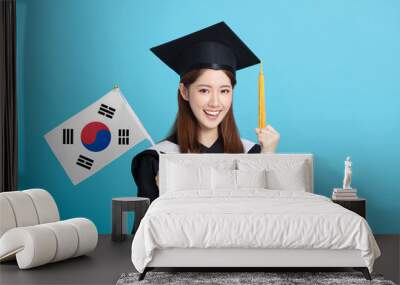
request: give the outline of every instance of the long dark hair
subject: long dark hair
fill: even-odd
[[[180,148],[180,153],[200,153],[201,146],[198,140],[198,135],[200,128],[199,123],[194,115],[188,102],[181,97],[180,91],[178,88],[178,110],[176,118],[167,138],[175,138]],[[233,113],[233,103],[224,118],[218,126],[218,134],[220,139],[222,139],[224,153],[244,153],[244,148],[240,138],[239,132],[236,125]],[[187,89],[194,82],[204,73],[206,69],[197,69],[188,72],[181,77],[180,81]],[[222,70],[229,78],[233,88],[236,84],[236,80],[234,74],[227,70]]]

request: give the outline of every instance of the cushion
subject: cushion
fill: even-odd
[[[35,225],[39,223],[38,215],[33,202],[29,195],[21,191],[12,191],[8,192],[4,192],[0,195],[5,198],[9,203],[12,209],[15,216],[16,226],[18,227]]]
[[[168,174],[166,187],[168,191],[181,191],[197,189],[211,189],[212,186],[211,181],[211,167],[207,166],[195,165],[187,165],[183,163],[169,163],[167,167]]]
[[[308,183],[306,179],[307,178],[305,164],[304,163],[296,165],[296,167],[285,169],[284,171],[280,171],[276,169],[270,170],[267,172],[268,188],[276,190],[284,190],[301,191],[305,192],[307,188]]]
[[[267,188],[277,190],[307,191],[305,190],[310,188],[310,181],[308,181],[308,163],[304,160],[294,160],[272,159],[268,160],[264,159],[256,159],[252,160],[238,160],[238,170],[255,170],[266,169]]]
[[[98,234],[97,229],[93,222],[88,219],[84,218],[72,218],[61,222],[66,223],[72,225],[75,229],[78,234],[79,238],[79,243],[75,253],[73,257],[79,256],[87,253],[95,249],[98,241]]]
[[[42,189],[31,189],[27,190],[24,190],[23,193],[28,194],[31,199],[34,203],[35,209],[39,220],[39,224],[55,222],[60,220],[59,213],[57,206],[53,198],[50,193]]]
[[[265,169],[259,170],[242,170],[238,169],[240,170],[236,170],[237,178],[237,187],[238,189],[243,188],[268,188],[267,179],[267,172]]]
[[[267,188],[267,173],[265,169],[261,170],[242,170],[220,169],[212,168],[212,190],[237,190],[243,188]]]
[[[8,199],[1,193],[0,196],[0,237],[6,232],[11,229],[16,227],[17,226],[13,210],[11,205]]]
[[[59,212],[56,204],[50,193],[42,189],[29,189],[31,190],[4,192],[0,194],[0,216],[2,217],[0,221],[0,237],[8,230],[15,227],[28,226],[45,223],[59,221]]]
[[[212,169],[212,189],[215,190],[236,190],[237,188],[236,175],[236,170],[230,169],[218,169],[214,167]]]

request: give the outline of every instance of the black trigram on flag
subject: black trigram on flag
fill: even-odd
[[[65,129],[64,127],[63,132],[63,144],[73,144],[73,136],[74,130],[72,129]]]
[[[99,109],[98,113],[105,116],[109,118],[112,118],[116,110],[116,109],[104,104],[101,104],[100,108]]]
[[[76,163],[78,165],[85,168],[90,170],[93,165],[94,160],[91,159],[82,155],[79,155],[79,157]]]
[[[129,145],[129,129],[119,129],[118,134],[119,138],[118,136],[118,144],[121,145]]]

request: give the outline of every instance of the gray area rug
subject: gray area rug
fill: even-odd
[[[146,274],[145,280],[138,281],[138,273],[123,273],[116,284],[118,285],[149,284],[155,284],[159,285],[168,284],[176,285],[191,284],[221,284],[225,285],[240,284],[282,284],[286,285],[293,284],[326,284],[330,285],[363,284],[396,285],[392,281],[384,280],[381,275],[372,275],[373,281],[366,280],[361,272],[159,272],[151,271]]]

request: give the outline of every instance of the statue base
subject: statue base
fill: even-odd
[[[350,188],[346,189],[340,188],[334,188],[334,192],[352,192],[356,193],[357,191],[357,189],[355,188]]]

